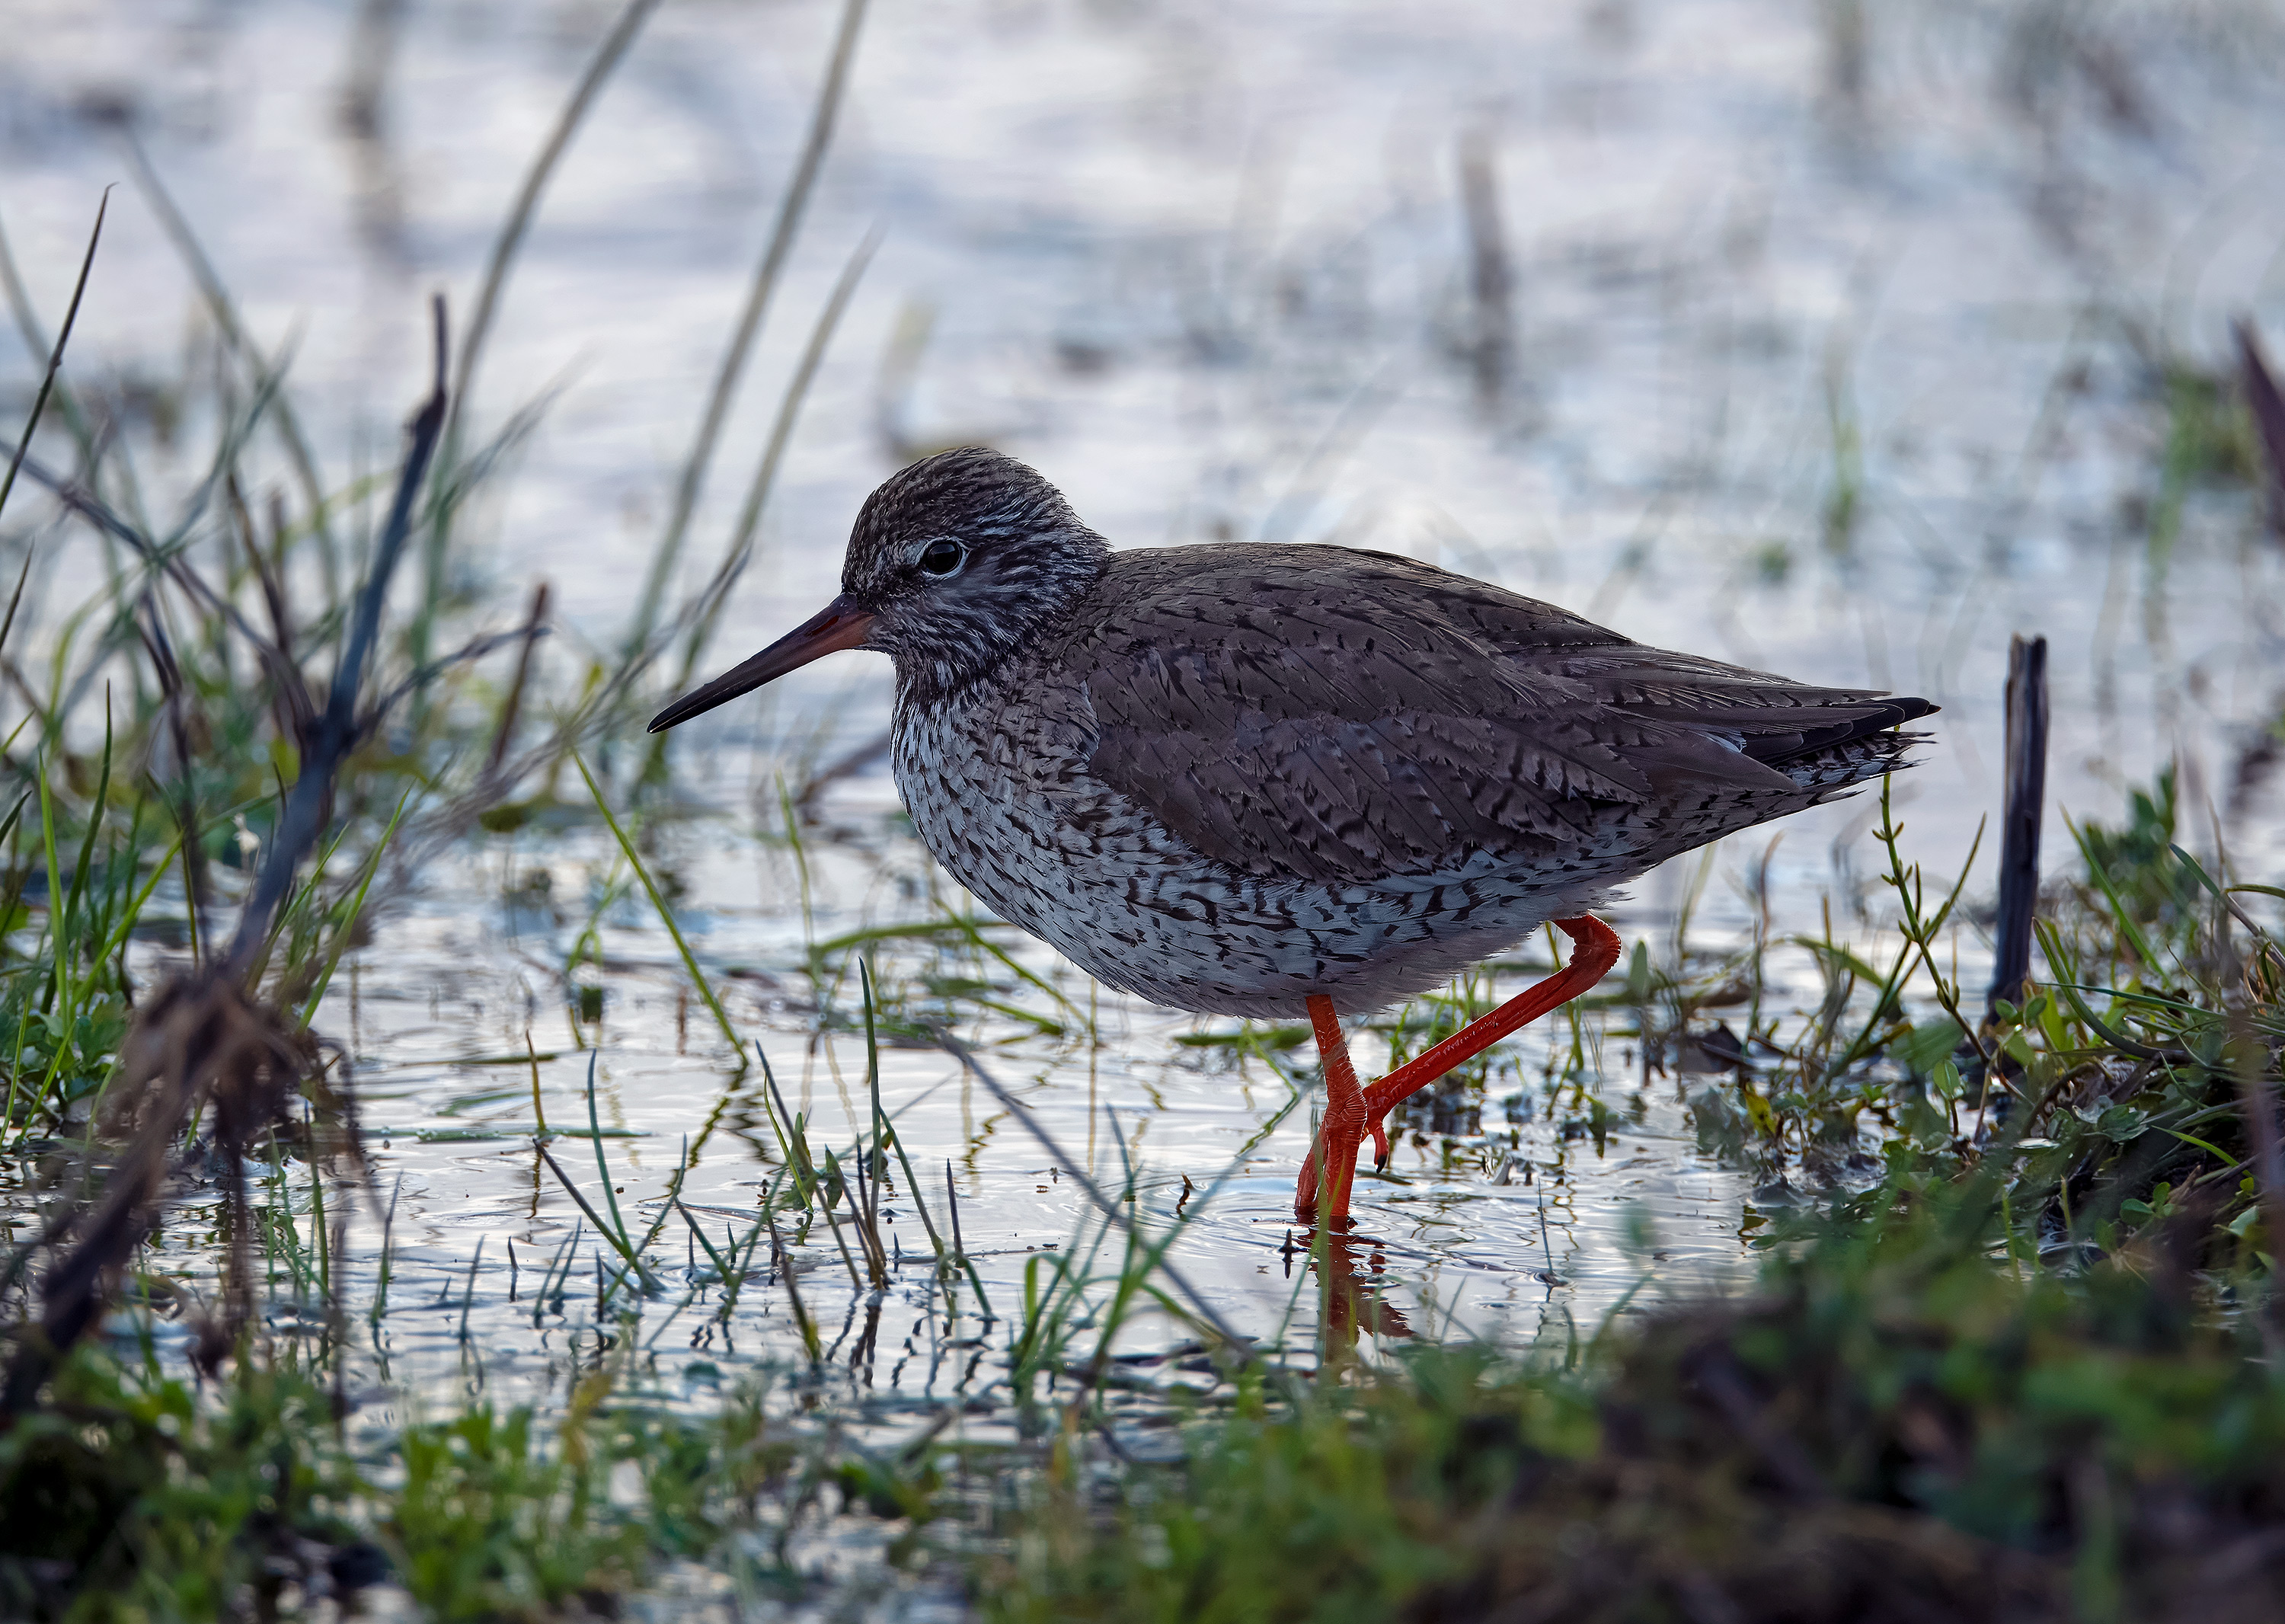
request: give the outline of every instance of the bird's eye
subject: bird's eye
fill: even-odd
[[[946,577],[955,573],[965,561],[965,549],[959,542],[949,539],[938,539],[930,543],[923,551],[917,561],[921,570],[932,576]]]

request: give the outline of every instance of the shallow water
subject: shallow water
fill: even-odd
[[[1943,869],[1995,809],[2010,632],[2053,641],[2053,800],[2081,816],[2181,761],[2193,839],[2258,867],[2274,853],[2273,808],[2243,755],[2281,700],[2280,553],[2242,488],[2193,486],[2175,521],[2152,357],[2228,365],[2227,319],[2250,311],[2285,350],[2284,25],[2270,7],[1867,7],[1852,90],[1845,29],[1798,0],[1414,6],[879,4],[868,22],[845,114],[694,530],[694,582],[721,545],[792,356],[851,248],[875,225],[883,242],[813,393],[716,664],[729,663],[834,590],[840,540],[861,497],[907,451],[985,435],[1041,467],[1118,544],[1260,537],[1394,549],[1548,597],[1653,642],[1833,682],[1898,687],[1944,707],[1920,771],[1899,781],[1914,854]],[[352,9],[287,0],[229,5],[15,1],[0,61],[0,216],[46,320],[59,308],[100,185],[126,173],[114,115],[124,111],[267,345],[294,344],[294,378],[330,476],[384,463],[418,388],[422,295],[443,286],[465,311],[491,232],[611,9],[412,4],[395,41],[379,136],[344,135],[334,118]],[[491,838],[433,866],[337,984],[317,1024],[348,1047],[376,1152],[379,1188],[396,1194],[389,1372],[415,1392],[561,1390],[598,1328],[585,1241],[563,1310],[533,1320],[530,1285],[575,1221],[570,1202],[537,1165],[528,1032],[558,1129],[583,1126],[595,1043],[596,1107],[622,1208],[647,1223],[690,1134],[693,1212],[743,1226],[776,1156],[756,1075],[737,1072],[639,893],[606,914],[601,1028],[574,1026],[562,962],[609,858],[592,832]],[[461,562],[506,615],[533,578],[547,579],[567,633],[551,670],[611,645],[654,543],[698,404],[774,208],[823,58],[832,14],[821,4],[664,7],[577,137],[517,263],[474,401],[496,426],[519,404],[555,392]],[[945,1220],[938,1171],[949,1159],[968,1246],[1001,1308],[1090,1211],[1076,1170],[1118,1188],[1137,1169],[1136,1219],[1149,1229],[1229,1172],[1171,1255],[1235,1328],[1307,1351],[1322,1304],[1284,1244],[1314,1079],[1174,1041],[1204,1024],[1100,992],[1008,933],[994,938],[1096,1026],[1010,981],[1056,1036],[1011,1017],[963,1030],[1061,1150],[1051,1153],[939,1049],[887,1047],[882,1094]],[[1641,1077],[1622,1039],[1601,1054],[1601,1093],[1623,1118],[1599,1148],[1540,1082],[1551,1030],[1513,1048],[1516,1181],[1495,1183],[1482,1145],[1400,1147],[1395,1181],[1365,1186],[1362,1269],[1414,1330],[1515,1340],[1590,1334],[1606,1316],[1742,1268],[1743,1177],[1699,1155],[1673,1079]],[[844,1147],[865,1072],[861,1037],[818,1037],[806,938],[920,915],[923,868],[876,768],[831,791],[807,925],[775,824],[776,775],[873,735],[886,714],[883,663],[844,658],[677,736],[692,795],[718,814],[664,836],[685,923],[792,1102]],[[150,390],[172,379],[200,318],[178,261],[133,188],[122,189],[70,362],[82,388]],[[1717,950],[1749,920],[1741,875],[1768,863],[1776,928],[1872,930],[1862,798],[1739,839],[1698,902],[1692,939]],[[822,1234],[795,1249],[833,1353],[891,1408],[991,1381],[904,1269],[868,1346],[863,1295]],[[634,1333],[694,1398],[795,1344],[782,1291],[758,1279],[726,1326],[654,1298]],[[1480,151],[1512,289],[1504,368],[1480,337],[1461,153]],[[1616,917],[1666,963],[1694,868],[1656,875]],[[166,1268],[208,1272],[198,1196],[157,1243]],[[145,451],[155,486],[195,472],[196,433]],[[0,353],[0,410],[29,394],[24,355]],[[905,1189],[891,1228],[907,1259],[928,1251]],[[566,1170],[599,1193],[586,1141],[554,1144]],[[46,588],[51,619],[84,567],[67,561]],[[352,1249],[368,1279],[379,1227],[361,1215]]]
[[[448,1392],[462,1382],[509,1399],[539,1397],[630,1333],[651,1356],[646,1373],[712,1385],[755,1362],[782,1363],[801,1346],[765,1239],[734,1314],[723,1318],[703,1251],[675,1217],[664,1221],[664,1295],[618,1292],[597,1313],[598,1269],[618,1267],[534,1149],[535,1099],[558,1164],[598,1210],[606,1204],[593,1149],[601,1142],[619,1209],[638,1234],[650,1226],[687,1154],[679,1195],[718,1247],[750,1243],[760,1193],[783,1166],[758,1066],[741,1070],[640,897],[606,914],[602,1019],[575,1023],[564,1005],[563,963],[586,915],[576,900],[607,868],[605,847],[576,835],[459,865],[443,906],[417,900],[392,925],[388,945],[329,989],[317,1026],[343,1040],[374,1162],[373,1206],[390,1211],[389,1314],[371,1342],[391,1377]],[[1323,1352],[1326,1301],[1290,1204],[1311,1126],[1315,1068],[1181,1043],[1183,1035],[1234,1030],[1102,993],[1002,927],[993,931],[1067,1004],[1003,974],[996,996],[1067,1027],[1052,1036],[987,1015],[960,1024],[1020,1117],[939,1047],[883,1046],[880,1095],[913,1159],[931,1221],[949,1234],[946,1177],[957,1192],[962,1242],[1005,1330],[1035,1259],[1103,1243],[1083,1173],[1147,1236],[1190,1219],[1168,1260],[1229,1328],[1306,1364]],[[1599,1145],[1543,1062],[1572,1040],[1560,1022],[1543,1041],[1520,1040],[1490,1079],[1480,1135],[1398,1137],[1386,1175],[1361,1185],[1359,1224],[1337,1275],[1382,1289],[1381,1339],[1483,1335],[1511,1344],[1591,1334],[1609,1313],[1736,1274],[1743,1176],[1700,1155],[1674,1080],[1629,1087],[1613,1038],[1600,1091],[1619,1116]],[[805,922],[742,839],[704,827],[670,841],[669,874],[713,902],[684,916],[734,1024],[769,1056],[777,1085],[821,1155],[867,1132],[866,1050],[852,964],[834,954],[838,1030],[818,1033],[817,988],[802,971]],[[894,1410],[988,1391],[1000,1369],[951,1345],[985,1329],[964,1285],[961,1336],[946,1324],[930,1246],[901,1172],[891,1172],[886,1238],[903,1263],[885,1299],[854,1283],[825,1224],[788,1236],[804,1300],[859,1393]],[[150,1269],[197,1289],[212,1289],[212,1200],[192,1192],[153,1245]],[[873,863],[813,850],[813,928],[820,940],[893,914],[855,906]],[[350,1309],[373,1299],[383,1236],[361,1207],[345,1266]],[[543,860],[573,907],[467,906],[512,870],[524,891]],[[308,1168],[287,1156],[282,1199],[314,1245]],[[569,1286],[535,1317],[536,1282],[578,1229]],[[1143,1353],[1186,1332],[1147,1313],[1118,1345]],[[880,961],[884,985],[928,968],[891,944]],[[1121,1246],[1116,1231],[1090,1272],[1114,1275]],[[890,845],[888,860],[918,864],[916,847]]]

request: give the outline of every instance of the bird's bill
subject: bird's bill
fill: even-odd
[[[861,646],[875,616],[852,607],[845,598],[836,598],[815,616],[723,675],[674,701],[650,720],[648,732],[658,733],[687,721],[830,653]]]

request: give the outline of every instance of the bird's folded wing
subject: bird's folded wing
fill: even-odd
[[[1351,883],[1443,871],[1487,849],[1551,856],[1579,844],[1612,809],[1634,808],[1653,819],[1663,807],[1722,792],[1800,793],[1775,764],[1894,724],[1920,710],[1860,692],[1818,688],[1634,644],[1554,608],[1398,559],[1347,553],[1347,566],[1287,568],[1267,548],[1207,579],[1190,570],[1178,591],[1127,593],[1116,616],[1091,629],[1081,663],[1097,735],[1088,765],[1096,778],[1149,810],[1200,852],[1255,876]]]

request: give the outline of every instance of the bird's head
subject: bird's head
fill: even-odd
[[[662,732],[836,649],[864,647],[890,654],[907,694],[949,691],[990,671],[1094,586],[1108,553],[1105,541],[1080,521],[1058,490],[1026,465],[989,449],[972,447],[942,452],[909,466],[876,488],[860,512],[847,547],[840,595],[819,614],[738,667],[668,705],[648,726]]]

